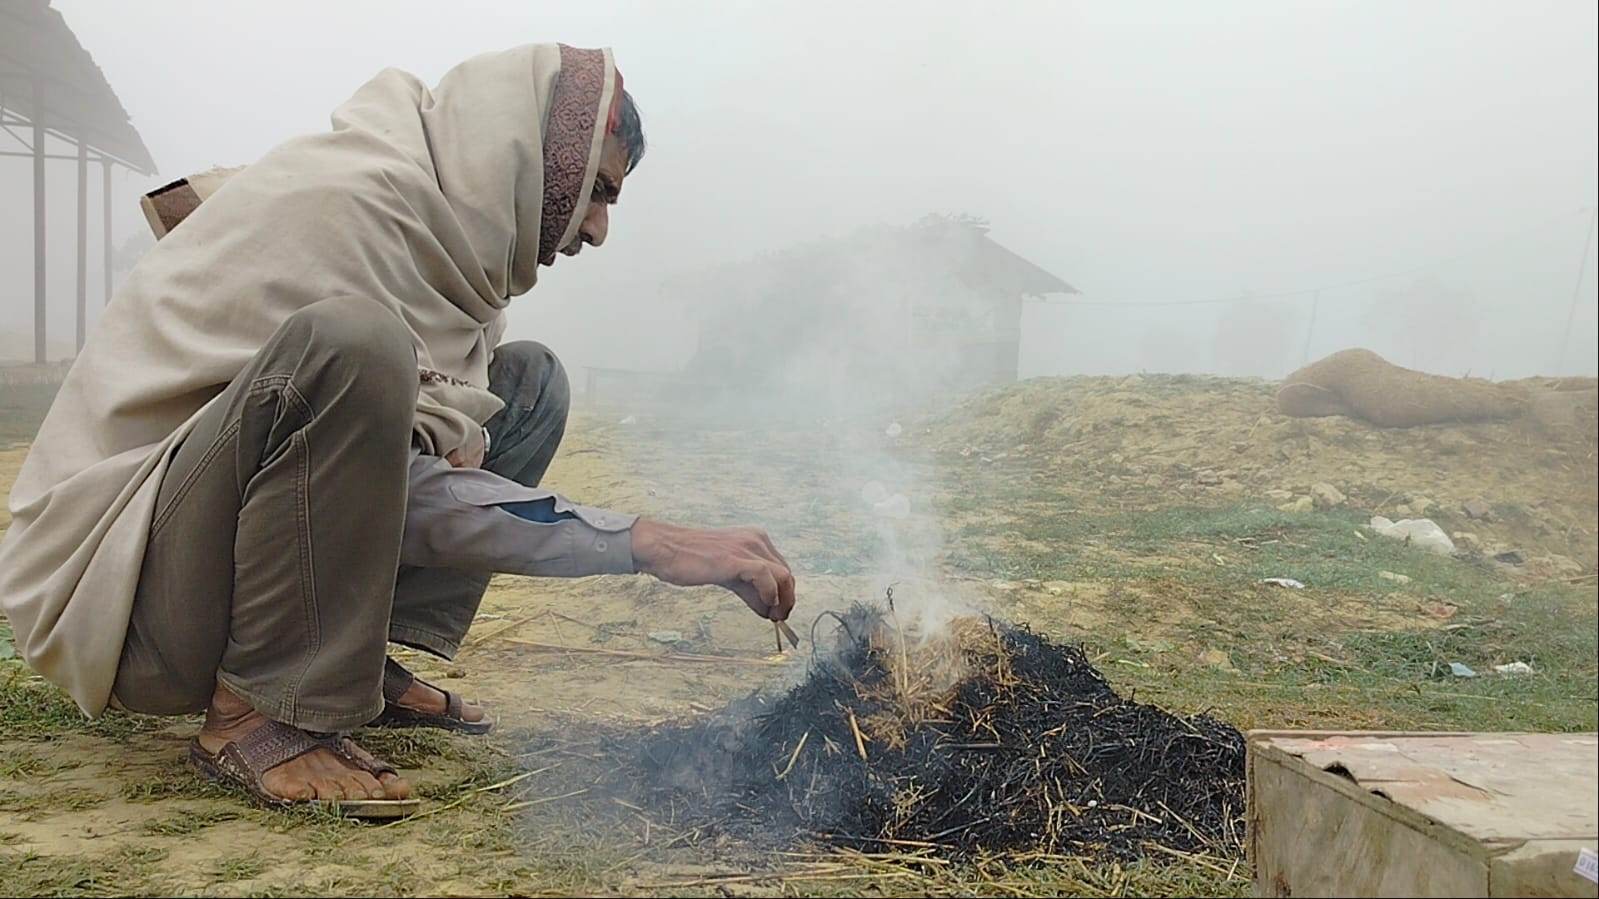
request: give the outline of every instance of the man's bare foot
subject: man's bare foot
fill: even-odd
[[[409,797],[409,786],[403,778],[385,773],[381,780],[364,771],[351,767],[330,750],[317,749],[267,770],[262,776],[262,783],[266,790],[276,796],[290,801],[377,799],[403,799]],[[197,740],[207,753],[218,754],[227,743],[238,739],[266,724],[268,720],[242,699],[218,683]]]
[[[443,716],[447,711],[447,701],[444,693],[416,677],[397,703],[403,707],[414,711]],[[467,703],[463,700],[461,718],[466,721],[475,723],[483,720],[485,716],[484,710],[475,704]]]

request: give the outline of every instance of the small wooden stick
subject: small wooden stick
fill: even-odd
[[[794,752],[789,761],[787,766],[781,773],[777,775],[777,780],[783,780],[792,771],[811,731],[807,730],[798,743]]]
[[[783,648],[782,635],[780,627],[780,622],[773,620],[774,636],[776,643],[776,650],[779,655],[783,652]]]
[[[774,624],[790,642],[792,648],[798,649],[800,641],[797,635],[789,625],[784,621],[778,621]],[[779,648],[781,651],[781,644]]]
[[[864,739],[858,725],[854,711],[850,709],[850,724],[852,729],[855,742],[860,756],[863,760],[867,760],[868,756],[864,744]]]

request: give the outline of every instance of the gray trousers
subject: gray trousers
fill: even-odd
[[[180,446],[162,484],[113,694],[121,708],[166,716],[202,711],[219,681],[269,718],[315,731],[348,731],[380,713],[383,661],[388,640],[451,657],[464,638],[487,586],[490,573],[399,567],[417,376],[411,338],[391,313],[363,298],[333,298],[291,314]],[[490,387],[507,405],[488,425],[491,449],[484,467],[531,487],[542,478],[563,436],[570,395],[566,377],[556,357],[537,343],[500,346],[490,368]]]

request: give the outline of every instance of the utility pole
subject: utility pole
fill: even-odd
[[[1319,304],[1320,291],[1316,290],[1312,295],[1310,309],[1309,320],[1302,357],[1301,367],[1308,364]]]
[[[1566,357],[1571,333],[1580,296],[1580,290],[1585,277],[1588,252],[1594,236],[1596,219],[1599,219],[1599,205],[1590,209],[1590,225],[1583,245],[1577,278],[1574,286],[1557,365],[1554,374],[1558,376],[1564,375]]]

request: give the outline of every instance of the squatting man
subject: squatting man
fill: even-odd
[[[493,572],[562,577],[643,572],[675,585],[723,585],[769,620],[785,621],[795,602],[791,567],[758,528],[692,529],[576,504],[539,486],[564,434],[570,387],[558,359],[537,342],[501,342],[508,302],[534,288],[541,267],[603,244],[624,183],[646,151],[639,114],[609,51],[537,44],[477,57],[454,68],[431,89],[405,72],[384,70],[333,112],[331,130],[287,141],[204,195],[181,184],[159,195],[168,230],[119,289],[63,384],[10,493],[12,523],[0,547],[0,599],[24,659],[94,716],[110,707],[157,715],[206,714],[188,758],[200,772],[269,804],[336,803],[353,814],[402,815],[417,805],[396,769],[363,750],[349,734],[370,723],[484,733],[491,724],[481,708],[419,679],[386,655],[391,642],[451,658],[462,643]]]

